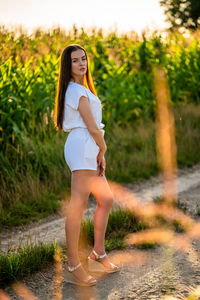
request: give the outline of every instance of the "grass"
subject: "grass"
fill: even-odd
[[[172,223],[171,221],[167,221],[162,215],[157,215],[156,218],[160,223],[160,224],[167,225],[168,228],[171,227],[171,229],[178,233],[186,232],[185,231],[185,229],[183,225],[182,225],[180,220],[176,219],[172,220]],[[173,207],[177,208],[181,210],[185,213],[187,212],[187,207],[181,203],[181,199],[178,198],[173,204]],[[164,203],[164,198],[162,197],[156,197],[152,199],[155,204],[159,204]]]
[[[62,200],[68,199],[70,196],[70,172],[67,168],[62,153],[65,136],[58,135],[55,139],[56,140],[48,138],[42,145],[42,149],[36,138],[31,140],[32,149],[31,151],[35,154],[30,154],[30,150],[25,148],[20,151],[22,160],[26,161],[26,170],[22,171],[18,171],[18,167],[15,169],[12,168],[12,163],[9,162],[5,163],[5,168],[1,170],[3,174],[2,179],[0,198],[0,228],[22,225],[26,224],[33,220],[37,220],[58,211]]]
[[[188,209],[186,204],[182,202],[181,198],[179,198],[175,200],[173,204],[174,206],[175,207],[176,207],[181,210],[185,213],[187,213],[187,211]],[[162,197],[155,197],[154,199],[153,197],[153,202],[157,204],[162,203],[164,202],[164,198]],[[199,214],[200,212],[200,208],[197,207],[197,215],[198,213],[198,208],[199,210]]]
[[[15,252],[9,252],[5,254],[0,252],[0,287],[3,287],[11,283],[21,279],[27,275],[32,274],[32,273],[41,269],[47,265],[48,263],[53,261],[55,250],[55,244],[50,245],[48,244],[40,243],[36,245],[26,245],[22,247],[17,248]]]
[[[25,224],[30,222],[31,221],[37,221],[57,211],[59,207],[59,203],[56,198],[56,194],[51,193],[47,195],[42,195],[38,197],[30,199],[31,200],[26,203],[17,202],[14,206],[3,209],[0,215],[0,223],[4,226],[10,227],[11,226]]]
[[[200,207],[197,207],[197,215],[200,216]]]
[[[174,108],[175,122],[176,131],[177,155],[177,160],[179,168],[186,166],[190,167],[200,162],[199,158],[200,144],[200,105],[195,106],[192,104],[178,106]]]
[[[106,155],[107,161],[107,174],[109,174],[109,178],[122,183],[125,182],[137,181],[143,179],[147,179],[158,173],[159,169],[157,161],[155,138],[155,123],[151,120],[139,120],[131,124],[127,124],[126,128],[122,128],[116,125],[110,132],[110,134],[105,135],[108,148]],[[177,162],[179,168],[186,166],[190,167],[200,161],[199,150],[200,152],[200,105],[187,104],[189,105],[184,105],[173,107],[175,117],[177,152]]]
[[[144,230],[149,227],[145,222],[134,216],[130,213],[122,209],[116,209],[110,211],[106,232],[106,240],[105,247],[106,245],[106,250],[110,251],[116,249],[125,249],[124,238],[128,233]],[[83,240],[92,245],[94,242],[94,225],[92,220],[83,219],[81,226],[80,240]]]
[[[65,161],[63,151],[67,135],[63,133],[57,133],[56,136],[51,135],[47,135],[43,141],[39,141],[37,136],[29,140],[30,145],[18,151],[20,156],[18,164],[13,168],[12,162],[6,161],[4,163],[0,197],[0,228],[25,224],[32,220],[37,220],[59,210],[60,203],[70,198],[70,194],[71,174]],[[110,180],[122,183],[137,181],[149,178],[159,172],[159,167],[157,162],[155,138],[155,123],[151,119],[145,120],[141,119],[132,123],[128,123],[125,128],[116,124],[110,129],[108,125],[105,131],[105,138],[107,145],[107,151],[105,155],[106,161],[106,177]],[[200,105],[188,104],[179,106],[173,107],[175,118],[176,127],[177,157],[178,167],[191,166],[200,162]],[[19,166],[21,160],[26,162],[26,169],[22,172]]]
[[[157,243],[151,242],[145,242],[143,243],[136,245],[135,244],[136,248],[141,249],[146,249],[144,250],[148,249],[155,248],[156,244]]]

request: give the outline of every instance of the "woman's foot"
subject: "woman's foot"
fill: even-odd
[[[95,278],[90,275],[88,275],[80,263],[74,267],[71,267],[68,263],[68,262],[63,265],[63,266],[66,271],[70,273],[71,277],[74,277],[74,280],[66,280],[69,282],[76,284],[87,285],[85,286],[95,285],[97,282]],[[68,279],[70,279],[69,277]]]
[[[97,262],[102,264],[104,267],[106,272],[110,272],[110,273],[118,271],[120,269],[117,266],[110,262],[106,253],[105,252],[102,254],[97,253],[94,249],[90,254],[88,258],[89,260],[93,260]]]

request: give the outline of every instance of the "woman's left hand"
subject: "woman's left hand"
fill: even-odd
[[[97,176],[105,176],[106,162],[104,156],[103,157],[103,158],[99,166],[98,165],[99,169],[99,175]]]

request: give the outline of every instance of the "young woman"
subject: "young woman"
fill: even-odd
[[[64,154],[66,162],[72,172],[71,181],[71,198],[68,206],[66,220],[66,235],[68,262],[63,266],[70,283],[90,286],[96,284],[96,279],[87,273],[81,265],[78,253],[78,245],[80,230],[81,219],[87,204],[89,194],[92,193],[97,201],[97,206],[94,217],[94,248],[88,257],[88,262],[89,270],[92,270],[93,264],[98,264],[101,270],[105,272],[115,272],[119,268],[110,262],[105,252],[105,234],[109,213],[114,200],[113,196],[105,176],[105,170],[106,164],[104,156],[107,148],[104,138],[104,130],[102,129],[105,125],[101,123],[102,117],[101,103],[97,96],[89,69],[89,60],[85,49],[78,45],[74,44],[65,48],[61,55],[60,68],[55,106],[55,123],[57,130],[62,130],[69,133],[64,148]]]

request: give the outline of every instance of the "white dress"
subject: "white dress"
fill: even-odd
[[[71,171],[80,169],[84,169],[97,170],[97,162],[96,158],[99,151],[99,147],[91,135],[78,109],[79,101],[80,97],[83,96],[87,97],[89,100],[90,106],[98,127],[104,136],[104,130],[102,129],[105,125],[101,123],[102,119],[102,110],[100,101],[90,90],[83,86],[77,83],[70,81],[65,95],[64,110],[63,125],[63,129],[65,132],[69,132],[64,148],[64,154],[65,160]]]

